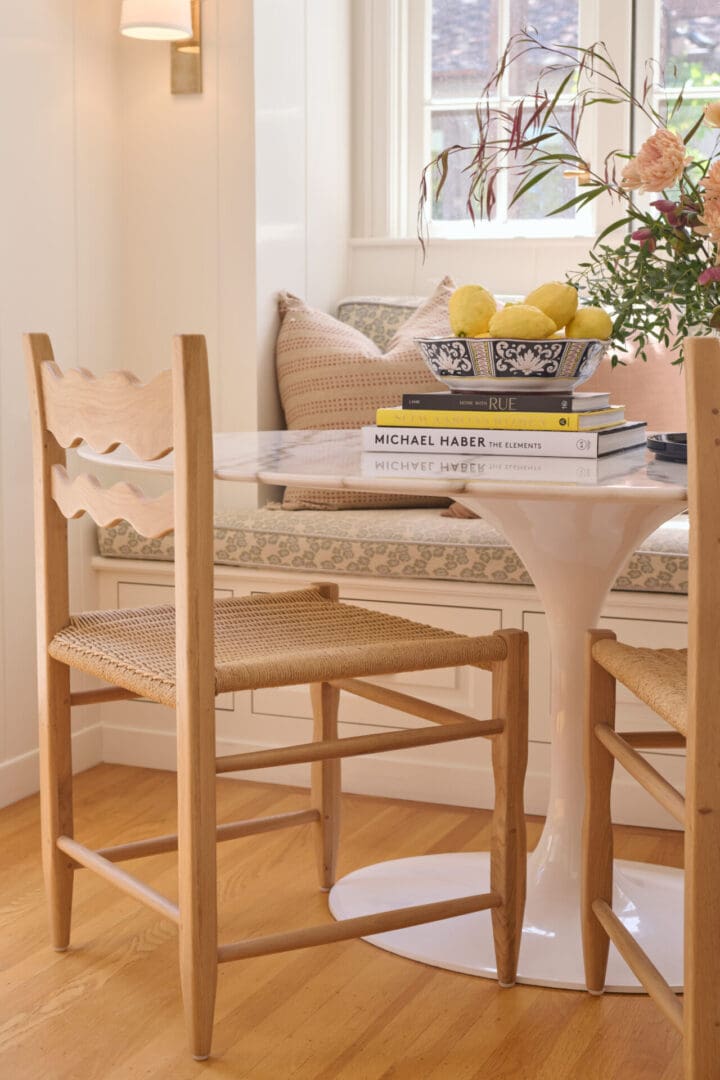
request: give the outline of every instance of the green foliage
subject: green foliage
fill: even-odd
[[[442,190],[457,154],[467,181],[467,212],[471,218],[492,216],[499,175],[508,174],[515,189],[511,207],[559,169],[579,177],[577,194],[545,212],[548,217],[580,208],[607,194],[623,207],[619,218],[602,231],[588,257],[567,280],[581,292],[582,302],[606,308],[613,314],[613,365],[619,362],[617,352],[632,347],[645,360],[649,343],[658,341],[678,351],[681,363],[683,338],[720,324],[720,282],[699,283],[720,260],[717,238],[701,225],[705,203],[704,180],[712,164],[719,160],[717,134],[704,126],[700,103],[684,100],[684,84],[720,87],[720,77],[687,63],[682,70],[683,86],[677,86],[678,68],[674,72],[672,99],[660,110],[654,103],[653,88],[663,81],[658,63],[648,60],[642,86],[638,91],[625,86],[604,43],[588,46],[544,45],[533,31],[524,31],[511,37],[476,107],[477,134],[473,144],[446,146],[422,172],[418,218],[419,237],[425,247],[425,206],[429,197],[428,177],[436,198]],[[622,180],[622,171],[632,155],[619,148],[593,166],[580,154],[579,139],[586,111],[597,105],[622,105],[638,112],[655,132],[666,127],[686,142],[688,161],[673,191],[655,193],[666,202],[657,213],[640,209]],[[504,109],[491,105],[508,68],[530,52],[541,52],[547,61],[534,92]],[[552,94],[542,87],[548,75],[554,80]],[[605,242],[620,230],[625,230],[619,242]]]

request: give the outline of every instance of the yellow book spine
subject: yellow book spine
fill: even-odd
[[[444,410],[405,410],[401,408],[378,408],[376,415],[377,426],[501,430],[562,431],[596,430],[617,425],[620,421],[612,410],[619,407],[611,407],[603,411],[578,413],[504,412],[487,412]],[[581,416],[587,420],[592,417],[595,422],[580,428],[579,421]]]

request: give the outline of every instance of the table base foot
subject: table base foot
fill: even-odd
[[[330,892],[329,904],[332,914],[340,920],[388,909],[488,891],[489,887],[489,857],[487,853],[456,853],[395,860],[363,868],[341,879]],[[673,988],[682,989],[683,930],[682,926],[683,876],[681,871],[642,863],[616,862],[614,909]],[[577,892],[577,883],[569,884],[564,897],[556,888],[545,889],[542,881],[529,886],[517,982],[579,991],[585,989]],[[380,948],[426,964],[481,977],[496,978],[489,911],[368,937],[367,941]],[[614,992],[639,993],[643,990],[615,949],[611,946],[606,990]]]

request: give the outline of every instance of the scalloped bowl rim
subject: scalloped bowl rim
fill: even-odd
[[[589,339],[558,337],[552,337],[540,339],[534,339],[503,337],[460,337],[440,335],[414,338],[416,342],[456,342],[503,342],[524,343],[529,345],[544,344],[555,342],[562,344],[573,342],[579,342],[585,344],[599,344],[609,347],[611,339]]]

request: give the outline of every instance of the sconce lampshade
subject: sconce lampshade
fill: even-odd
[[[120,30],[123,35],[136,38],[160,41],[179,41],[191,39],[193,35],[192,10],[191,0],[123,0],[122,5]]]

